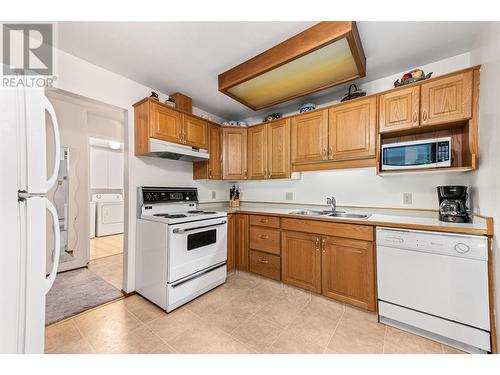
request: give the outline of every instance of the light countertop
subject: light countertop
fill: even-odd
[[[354,219],[324,216],[311,216],[290,214],[290,212],[299,209],[322,210],[329,209],[329,206],[270,203],[248,202],[242,202],[239,207],[234,208],[230,207],[226,204],[216,203],[205,203],[199,204],[202,208],[221,211],[225,211],[229,213],[238,213],[258,214],[288,216],[295,218],[360,224],[378,226],[423,230],[431,230],[458,233],[484,235],[492,235],[492,229],[487,218],[479,216],[473,216],[473,221],[470,223],[452,223],[439,221],[437,211],[417,210],[352,207],[346,207],[338,206],[337,209],[348,212],[370,214],[367,219]]]

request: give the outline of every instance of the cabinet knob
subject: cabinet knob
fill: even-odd
[[[428,111],[424,110],[422,115],[423,121],[426,121],[427,119],[427,112]]]

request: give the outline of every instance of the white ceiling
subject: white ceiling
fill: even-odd
[[[59,22],[59,48],[67,52],[97,65],[168,94],[179,91],[193,97],[193,105],[226,119],[239,119],[273,111],[268,109],[255,112],[218,91],[217,75],[311,26],[313,22]],[[469,51],[474,48],[476,37],[481,26],[481,22],[358,22],[358,27],[367,61],[367,77],[362,81],[373,80],[411,68]],[[338,88],[324,91],[318,94],[330,94]]]

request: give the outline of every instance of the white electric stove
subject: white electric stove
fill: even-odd
[[[227,212],[208,211],[198,210],[197,188],[139,187],[138,194],[137,243],[136,266],[136,286],[137,292],[163,309],[169,312],[202,294],[224,283],[226,279],[227,241]]]

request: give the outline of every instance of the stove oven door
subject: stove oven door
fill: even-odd
[[[168,245],[168,282],[171,283],[180,279],[218,264],[226,262],[227,258],[227,217],[221,217],[212,219],[169,225]]]

